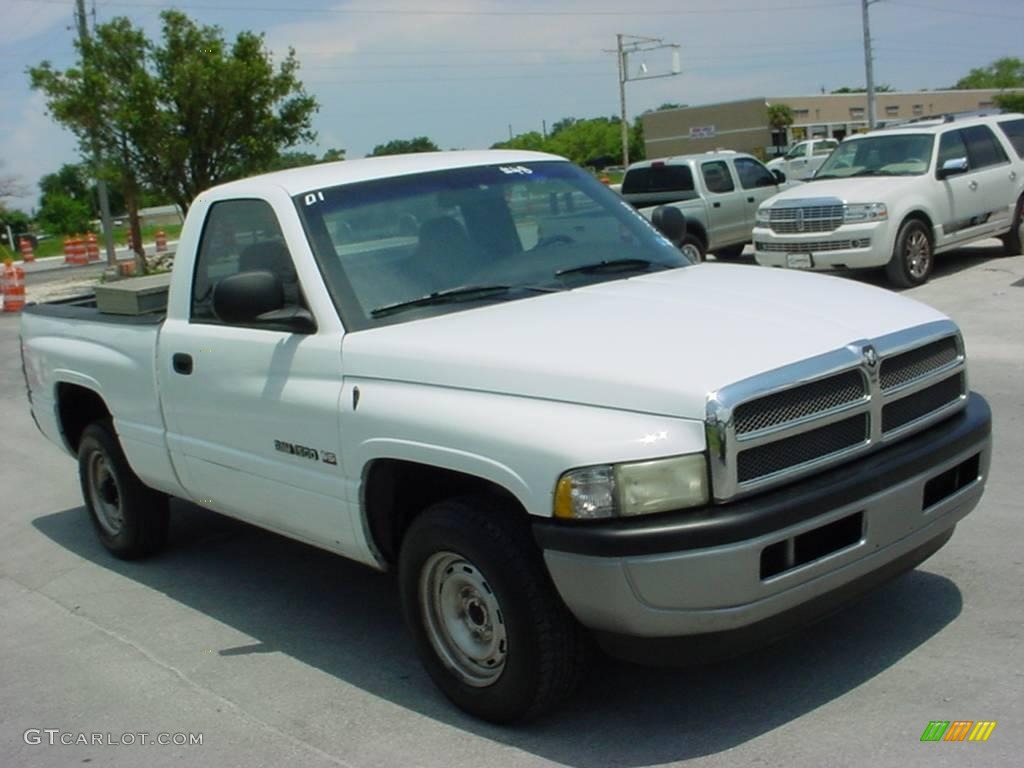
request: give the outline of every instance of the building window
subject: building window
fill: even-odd
[[[890,117],[895,117],[899,115],[899,105],[891,105],[885,107],[886,115]]]
[[[912,112],[914,116],[920,116],[924,114],[924,108],[922,104],[914,104],[912,108]]]
[[[809,117],[809,109],[805,108],[799,109],[799,108],[794,110],[795,117]]]
[[[863,119],[865,112],[864,108],[860,107],[851,107],[849,111],[851,119]]]

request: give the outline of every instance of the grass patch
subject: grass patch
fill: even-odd
[[[35,252],[36,259],[63,256],[64,250],[64,237],[51,236],[39,242]],[[181,223],[166,225],[149,225],[142,228],[142,238],[144,243],[150,244],[154,242],[156,232],[161,230],[166,233],[168,240],[177,240],[183,227]],[[115,247],[123,247],[128,245],[128,225],[114,226],[113,229]],[[97,239],[100,247],[101,259],[104,258],[104,248],[103,239],[97,232]],[[0,247],[0,252],[6,258],[11,255],[8,249]],[[20,249],[13,256],[14,261],[21,261]]]

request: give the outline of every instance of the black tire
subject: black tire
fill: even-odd
[[[741,257],[745,248],[745,243],[717,249],[714,253],[717,260],[733,260]]]
[[[136,559],[152,555],[163,549],[167,541],[169,518],[168,497],[144,485],[129,466],[110,421],[104,420],[90,424],[84,431],[78,449],[80,479],[84,501],[101,542],[110,553],[121,559]]]
[[[679,243],[678,247],[683,254],[688,256],[695,263],[699,263],[705,261],[706,255],[706,247],[703,241],[693,234],[687,233],[683,237]]]
[[[1009,256],[1021,255],[1024,251],[1024,219],[1024,195],[1017,202],[1011,230],[1000,238],[1004,247],[1004,255]]]
[[[887,276],[892,283],[901,288],[909,288],[924,284],[929,278],[934,266],[934,254],[931,235],[927,226],[919,219],[909,219],[902,224],[897,235],[891,259],[886,268]]]
[[[494,723],[524,722],[548,712],[572,693],[583,676],[589,656],[589,638],[559,598],[520,511],[490,497],[466,497],[441,502],[428,508],[414,520],[403,539],[398,568],[403,615],[426,671],[448,698],[467,713]]]

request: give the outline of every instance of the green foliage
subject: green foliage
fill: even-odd
[[[326,150],[320,160],[320,162],[329,162],[342,161],[346,159],[346,149],[332,148],[327,150]]]
[[[17,234],[26,232],[30,229],[31,219],[29,215],[20,210],[14,209],[8,209],[0,204],[0,227],[10,226],[13,233]]]
[[[1024,93],[1003,93],[995,96],[994,101],[997,106],[1006,111],[1024,113]]]
[[[273,171],[305,166],[326,162],[331,162],[345,159],[345,149],[329,149],[319,158],[313,153],[297,151],[290,151],[282,152],[264,167],[263,171]]]
[[[855,88],[847,86],[829,91],[832,94],[844,94],[867,93],[867,87],[857,87]],[[875,92],[878,93],[892,92],[895,90],[891,85],[885,84],[876,84],[874,88]]]
[[[792,125],[795,119],[795,114],[793,110],[789,105],[783,104],[773,104],[768,106],[768,119],[769,123],[773,129],[780,131],[785,129]]]
[[[996,89],[1024,87],[1024,60],[1014,57],[1004,57],[996,60],[986,67],[972,69],[953,86],[957,89]]]
[[[227,43],[219,26],[199,26],[180,11],[162,11],[162,40],[153,43],[125,17],[96,26],[92,40],[78,44],[79,62],[61,73],[47,61],[29,70],[32,86],[45,94],[51,115],[77,135],[86,151],[96,145],[130,197],[129,209],[138,198],[140,180],[186,210],[195,195],[213,185],[264,169],[285,148],[315,138],[310,119],[318,107],[315,99],[305,93],[297,76],[298,62],[292,49],[276,68],[264,48],[262,36],[246,30]]]
[[[441,151],[440,149],[432,140],[425,136],[422,136],[411,139],[397,139],[390,141],[385,144],[375,146],[369,156],[372,157],[390,155]]]
[[[90,207],[86,201],[74,198],[62,192],[51,192],[45,196],[45,202],[37,216],[37,221],[44,231],[54,235],[67,235],[86,232],[90,228],[91,214]]]
[[[520,134],[507,141],[496,143],[491,148],[531,150],[548,152],[562,156],[582,165],[602,165],[614,164],[621,160],[621,125],[618,117],[602,117],[583,119],[568,117],[554,123],[550,134],[546,139],[536,131]],[[639,117],[629,131],[630,153],[631,160],[643,159],[644,153],[642,125]]]

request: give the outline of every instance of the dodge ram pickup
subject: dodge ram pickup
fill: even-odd
[[[405,621],[427,672],[452,702],[478,717],[501,723],[537,717],[565,699],[579,679],[594,641],[624,658],[673,663],[696,641],[741,645],[792,630],[917,564],[942,547],[982,496],[990,462],[990,410],[969,387],[964,341],[955,323],[932,308],[889,292],[838,278],[736,265],[691,264],[675,246],[681,217],[672,208],[658,218],[663,235],[616,194],[566,160],[539,153],[498,151],[437,153],[350,161],[282,171],[214,187],[194,200],[182,231],[164,312],[110,315],[88,297],[25,309],[20,344],[32,413],[42,433],[77,459],[85,506],[102,543],[117,558],[138,558],[158,552],[167,540],[169,497],[178,497],[380,569],[395,571]]]

